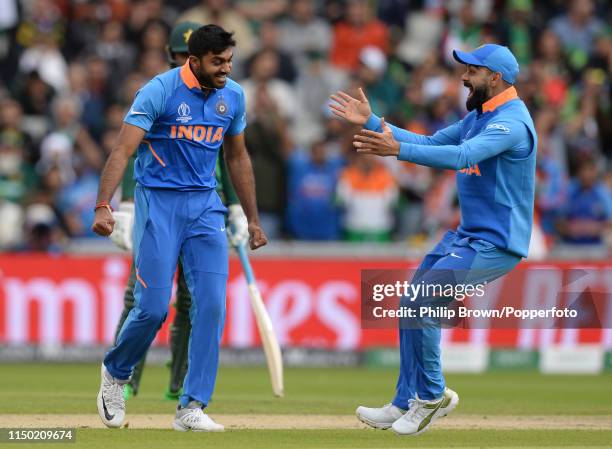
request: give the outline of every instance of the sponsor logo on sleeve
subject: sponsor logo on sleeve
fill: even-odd
[[[487,125],[486,129],[496,129],[508,134],[510,133],[510,129],[509,128],[505,126],[500,124],[493,123]]]

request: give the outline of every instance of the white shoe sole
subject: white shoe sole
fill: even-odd
[[[184,432],[192,431],[197,432],[223,432],[225,428],[215,429],[195,429],[188,427],[187,427],[180,422],[180,420],[175,419],[172,426],[174,430]]]
[[[390,429],[393,423],[378,423],[370,420],[362,416],[358,413],[356,413],[357,418],[363,423],[375,429],[381,430],[385,430]]]
[[[449,389],[451,395],[451,399],[449,403],[446,407],[438,409],[428,424],[422,429],[414,433],[407,434],[398,432],[392,428],[393,432],[397,435],[402,436],[417,436],[427,431],[431,425],[435,423],[439,419],[444,417],[451,413],[457,406],[459,402],[459,397],[457,393]]]

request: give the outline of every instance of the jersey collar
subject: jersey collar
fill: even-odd
[[[197,88],[199,91],[200,87],[199,82],[191,70],[189,63],[187,60],[180,70],[180,75],[183,82],[189,89]]]
[[[514,86],[510,86],[510,87],[493,97],[487,101],[482,105],[482,112],[491,112],[493,111],[502,105],[518,97],[517,91]]]

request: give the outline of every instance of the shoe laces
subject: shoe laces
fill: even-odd
[[[191,426],[195,424],[199,423],[205,420],[205,416],[206,416],[201,408],[195,408],[193,409],[192,409],[187,413],[183,416],[183,420],[187,425]]]
[[[124,392],[124,388],[125,384],[121,384],[117,382],[110,381],[106,388],[104,392],[104,397],[108,408],[114,410],[118,409],[125,410]]]
[[[409,409],[405,416],[410,419],[415,418],[419,421],[425,418],[432,411],[423,406],[428,402],[417,399],[409,399],[408,403]]]

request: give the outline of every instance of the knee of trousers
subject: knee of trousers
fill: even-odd
[[[210,297],[211,300],[203,301],[203,304],[198,303],[195,311],[196,315],[196,319],[203,319],[209,322],[213,321],[213,322],[217,321],[224,320],[225,316],[225,296],[220,300],[213,300]]]
[[[157,288],[137,289],[136,294],[136,301],[137,305],[136,310],[138,320],[161,324],[166,318],[168,311],[170,295],[171,295],[171,287],[166,288]]]
[[[145,322],[153,327],[154,326],[160,326],[165,320],[167,316],[167,310],[153,309],[144,309],[136,308],[136,320],[141,322]]]

